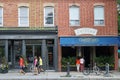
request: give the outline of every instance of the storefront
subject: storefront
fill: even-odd
[[[34,55],[35,56],[41,56],[43,60],[43,68],[46,70],[52,70],[57,71],[57,64],[56,66],[57,62],[57,30],[1,30],[0,33],[1,34],[0,37],[0,47],[1,53],[5,54],[6,60],[7,60],[10,67],[11,68],[19,68],[19,62],[18,64],[19,58],[19,56],[22,55],[25,57],[26,57],[27,60],[29,65],[33,64]]]
[[[72,56],[71,57],[81,56],[85,58],[85,65],[87,68],[88,64],[94,65],[95,61],[95,59],[93,58],[101,56],[109,57],[114,56],[114,60],[113,64],[115,61],[114,68],[115,69],[117,69],[118,53],[117,54],[118,44],[118,37],[110,36],[112,37],[104,37],[106,36],[102,37],[79,37],[75,36],[77,37],[60,37],[60,45],[62,49],[61,54],[62,52],[62,57]],[[64,50],[67,49],[67,51]]]

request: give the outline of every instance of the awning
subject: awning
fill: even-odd
[[[60,37],[60,45],[63,46],[112,46],[120,44],[119,43],[118,37]]]
[[[120,48],[120,36],[118,36],[119,44],[118,44]]]

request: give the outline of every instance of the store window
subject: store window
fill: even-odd
[[[97,26],[95,25],[100,25],[101,26],[102,25],[103,27],[104,23],[104,6],[95,6],[94,9],[94,25]]]
[[[25,6],[22,6],[18,8],[18,19],[19,23],[18,23],[20,27],[28,27],[29,25],[29,8]]]
[[[46,6],[44,9],[44,26],[50,27],[48,26],[54,26],[54,7],[50,6]]]
[[[70,6],[69,11],[69,25],[72,26],[79,26],[80,24],[80,12],[79,14],[80,10],[79,12],[79,7],[74,5],[75,6]]]

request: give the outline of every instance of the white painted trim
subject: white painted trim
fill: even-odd
[[[44,26],[47,27],[53,27],[54,25],[54,7],[52,6],[45,6],[44,9],[44,17],[43,21],[44,19],[43,23],[44,21]],[[53,24],[45,24],[45,8],[47,7],[52,7],[53,8],[52,12],[53,10]]]
[[[29,27],[29,7],[27,7],[28,9],[28,15],[27,13],[28,17],[28,23],[24,25],[22,24],[20,24],[20,6],[18,9],[18,27]],[[25,5],[25,7],[26,7],[26,6]]]

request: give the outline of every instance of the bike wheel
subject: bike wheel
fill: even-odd
[[[85,69],[84,69],[82,73],[85,75],[89,75],[90,73],[90,72],[89,68]]]
[[[93,72],[97,73],[96,74],[96,75],[100,75],[101,74],[100,71],[99,67],[95,66],[94,68],[93,66]]]

